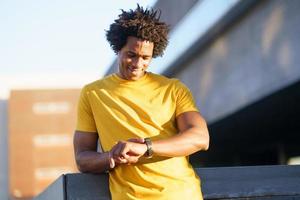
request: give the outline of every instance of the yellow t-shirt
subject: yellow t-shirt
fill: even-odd
[[[163,76],[147,72],[143,77],[136,81],[131,81],[122,79],[115,74],[113,74],[85,86],[82,90],[78,108],[78,115],[77,130],[89,132],[98,132],[101,144],[104,151],[108,151],[120,140],[126,140],[130,138],[142,138],[149,137],[153,140],[157,140],[170,137],[178,132],[176,125],[176,116],[184,112],[191,111],[197,111],[192,95],[185,85],[176,79],[169,79]],[[109,183],[111,195],[113,200],[181,200],[185,199],[192,200],[197,200],[202,199],[200,187],[200,181],[189,162],[187,157],[172,157],[174,158],[153,156],[151,159],[141,159],[138,163],[130,165],[119,165],[113,170],[109,172]]]

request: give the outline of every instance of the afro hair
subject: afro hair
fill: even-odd
[[[165,23],[160,21],[161,10],[144,9],[137,4],[137,9],[127,11],[121,10],[122,12],[116,20],[110,26],[109,30],[106,31],[106,37],[109,43],[113,50],[116,54],[126,45],[128,36],[132,36],[155,43],[154,44],[153,57],[162,56],[164,51],[168,44],[168,38],[169,26]]]

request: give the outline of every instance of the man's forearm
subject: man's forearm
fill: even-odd
[[[202,129],[199,127],[192,127],[174,136],[167,139],[152,141],[152,147],[154,154],[160,156],[173,157],[182,156],[186,156],[201,150],[207,150],[209,145],[209,137],[208,132],[206,129]]]
[[[76,156],[76,161],[78,168],[81,172],[89,173],[101,173],[109,169],[110,169],[110,165],[108,152],[102,153],[91,151],[85,151],[78,153]]]

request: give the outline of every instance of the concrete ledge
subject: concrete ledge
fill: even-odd
[[[291,199],[300,199],[300,165],[296,165],[292,166],[260,166],[238,167],[201,168],[196,168],[195,170],[201,178],[203,195],[205,199],[243,199],[264,200],[270,199],[274,200]],[[108,174],[67,174],[62,176],[50,186],[45,191],[35,198],[37,200],[51,200],[55,199],[72,200],[109,200],[110,198],[108,183]]]
[[[202,180],[202,190],[206,199],[226,199],[239,198],[262,199],[266,199],[277,196],[280,200],[282,196],[287,198],[283,199],[288,199],[287,197],[296,196],[300,199],[300,166],[252,166],[250,167],[233,167],[211,168],[196,169],[197,172]]]

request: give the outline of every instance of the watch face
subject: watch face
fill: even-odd
[[[145,138],[144,141],[145,139],[145,143],[147,147],[146,156],[147,158],[151,158],[153,154],[152,146],[152,142],[151,142],[150,138]]]

